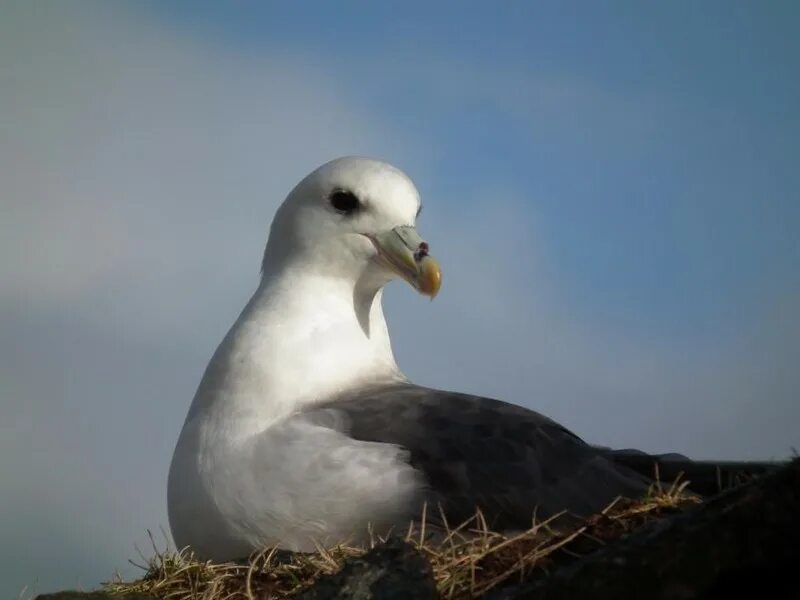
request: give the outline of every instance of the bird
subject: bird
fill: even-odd
[[[400,168],[377,158],[344,155],[318,166],[292,188],[274,214],[264,250],[258,286],[208,361],[178,437],[169,469],[167,488],[169,522],[175,544],[207,560],[230,560],[269,546],[304,553],[326,544],[364,542],[370,535],[405,527],[425,511],[432,524],[463,522],[479,510],[491,527],[501,531],[525,530],[539,517],[592,514],[619,497],[641,497],[653,481],[644,471],[626,464],[652,455],[606,449],[590,444],[569,429],[535,410],[493,398],[417,385],[397,365],[382,305],[383,288],[395,279],[407,283],[421,295],[434,300],[442,285],[442,268],[416,226],[422,202],[413,180]]]

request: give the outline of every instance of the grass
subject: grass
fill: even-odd
[[[431,563],[437,586],[443,598],[474,598],[498,586],[545,574],[554,568],[620,537],[641,526],[698,502],[698,498],[685,492],[686,483],[676,482],[666,488],[657,481],[644,499],[637,501],[619,498],[599,513],[581,521],[566,531],[555,531],[551,526],[556,517],[533,524],[530,529],[513,535],[504,535],[490,530],[480,513],[455,528],[446,527],[433,537],[424,512],[420,524],[412,523],[403,537],[426,556]],[[384,539],[374,538],[366,548],[341,545],[330,548],[319,547],[314,553],[290,553],[267,547],[241,563],[216,563],[196,560],[187,550],[178,552],[158,549],[152,536],[154,556],[137,565],[145,573],[135,581],[124,581],[118,578],[103,585],[107,592],[118,594],[137,592],[149,594],[161,600],[253,600],[257,598],[289,598],[312,584],[322,575],[337,573],[348,558],[361,555]]]

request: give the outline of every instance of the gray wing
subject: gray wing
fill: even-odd
[[[603,509],[618,496],[636,497],[646,491],[649,480],[608,459],[600,452],[560,425],[536,412],[494,399],[427,388],[409,384],[393,384],[368,388],[310,407],[307,412],[312,419],[326,411],[335,411],[343,432],[358,440],[396,444],[408,450],[410,463],[423,473],[429,487],[426,499],[432,507],[441,506],[450,524],[460,523],[474,516],[479,507],[492,527],[502,530],[530,528],[534,516],[540,519],[564,510],[577,515],[588,515]]]

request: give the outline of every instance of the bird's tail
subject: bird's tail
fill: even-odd
[[[650,454],[634,449],[619,449],[597,448],[615,463],[630,469],[646,477],[659,481],[667,487],[674,482],[686,482],[689,489],[702,496],[711,496],[779,468],[786,462],[778,461],[732,461],[694,460],[679,454]]]

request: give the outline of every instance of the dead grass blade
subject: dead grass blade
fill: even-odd
[[[473,598],[504,584],[546,574],[553,568],[600,547],[634,528],[700,501],[686,491],[687,482],[674,481],[668,488],[657,479],[648,496],[637,502],[619,498],[597,514],[566,527],[558,525],[564,513],[539,521],[534,517],[530,528],[512,535],[505,535],[491,530],[480,511],[457,526],[451,527],[440,505],[438,524],[430,523],[426,506],[419,524],[411,522],[404,539],[425,554],[430,561],[438,589],[443,598]],[[277,548],[264,548],[242,563],[216,563],[196,560],[189,551],[160,550],[149,531],[154,554],[148,559],[140,552],[144,574],[137,580],[126,582],[118,576],[103,587],[112,594],[145,593],[161,600],[251,600],[267,598],[282,599],[291,597],[314,583],[321,575],[338,572],[349,558],[362,555],[383,539],[369,529],[369,544],[365,547],[341,545],[328,548],[318,545],[315,553],[279,553]],[[441,536],[432,535],[441,528]]]

